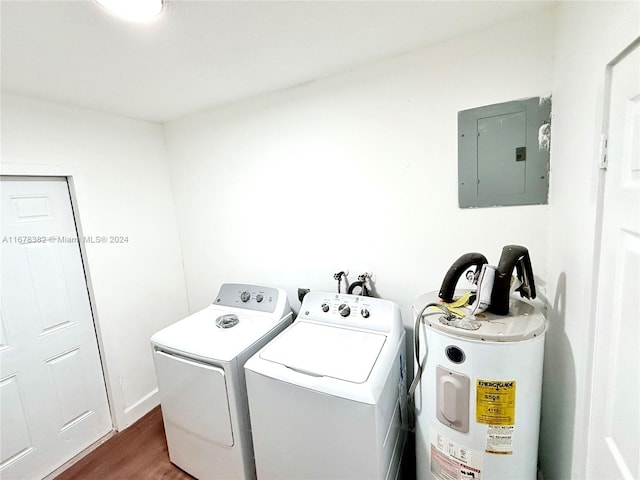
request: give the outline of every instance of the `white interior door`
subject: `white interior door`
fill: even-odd
[[[608,113],[608,167],[606,173],[603,213],[602,234],[594,358],[592,401],[587,462],[587,476],[594,479],[640,479],[640,247],[640,42],[636,41],[634,48],[629,49],[610,66],[610,105]]]
[[[1,212],[0,285],[0,421],[0,478],[5,479],[37,479],[45,476],[109,432],[112,428],[100,358],[67,182],[65,178],[2,177],[0,181]]]

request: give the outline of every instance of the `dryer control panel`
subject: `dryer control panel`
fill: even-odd
[[[402,326],[399,308],[394,302],[378,298],[355,295],[333,293],[309,292],[303,299],[298,318],[325,323],[333,323],[354,328],[385,332],[390,332]]]
[[[234,284],[229,283],[221,285],[220,290],[213,305],[233,307],[269,313],[273,313],[278,303],[279,292],[277,288],[245,284]]]

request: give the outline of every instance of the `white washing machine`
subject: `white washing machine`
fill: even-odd
[[[199,479],[255,479],[255,471],[243,365],[245,361],[291,323],[292,315],[285,292],[281,289],[241,284],[223,284],[213,304],[202,310],[161,330],[152,336],[151,341],[170,459],[172,463]]]
[[[251,358],[245,365],[257,474],[261,480],[274,479],[385,479],[392,480],[398,478],[406,434],[403,424],[406,412],[405,334],[398,305],[390,301],[354,295],[311,292],[304,297],[297,320],[273,341]]]

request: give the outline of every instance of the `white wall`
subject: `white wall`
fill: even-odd
[[[603,92],[606,65],[640,33],[640,4],[636,2],[567,2],[560,4],[557,14],[553,72],[553,105],[548,263],[548,295],[553,306],[549,313],[549,330],[546,342],[541,440],[541,462],[545,479],[585,478],[586,444],[588,425],[590,382],[594,328],[593,319],[592,296],[596,229],[597,197],[602,175],[597,166],[600,134],[602,130]]]
[[[379,295],[400,303],[406,324],[411,325],[410,305],[421,293],[438,289],[448,267],[460,255],[471,250],[485,253],[491,262],[497,262],[503,244],[525,244],[530,250],[536,275],[546,277],[547,206],[537,206],[462,210],[457,207],[457,112],[462,109],[550,93],[551,84],[552,11],[528,18],[304,85],[233,105],[188,116],[164,125],[191,309],[200,309],[212,299],[220,282],[235,280],[284,286],[295,309],[298,305],[296,287],[335,291],[332,274],[348,268],[352,282],[362,271],[373,271]]]
[[[2,172],[33,174],[59,173],[72,175],[82,231],[85,236],[112,235],[127,235],[130,243],[114,245],[86,244],[86,251],[102,350],[108,375],[107,384],[117,429],[123,429],[159,403],[149,341],[152,333],[187,314],[187,301],[162,126],[135,120],[3,94],[2,99]]]

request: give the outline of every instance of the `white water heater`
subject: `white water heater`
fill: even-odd
[[[536,479],[545,327],[545,318],[533,305],[510,296],[507,316],[485,312],[476,316],[481,326],[475,330],[461,328],[441,321],[442,311],[431,308],[425,309],[422,322],[417,323],[420,346],[419,356],[423,371],[415,392],[416,468],[418,480],[500,480],[532,480]],[[428,303],[442,303],[437,291],[418,297],[413,306],[415,319]]]

